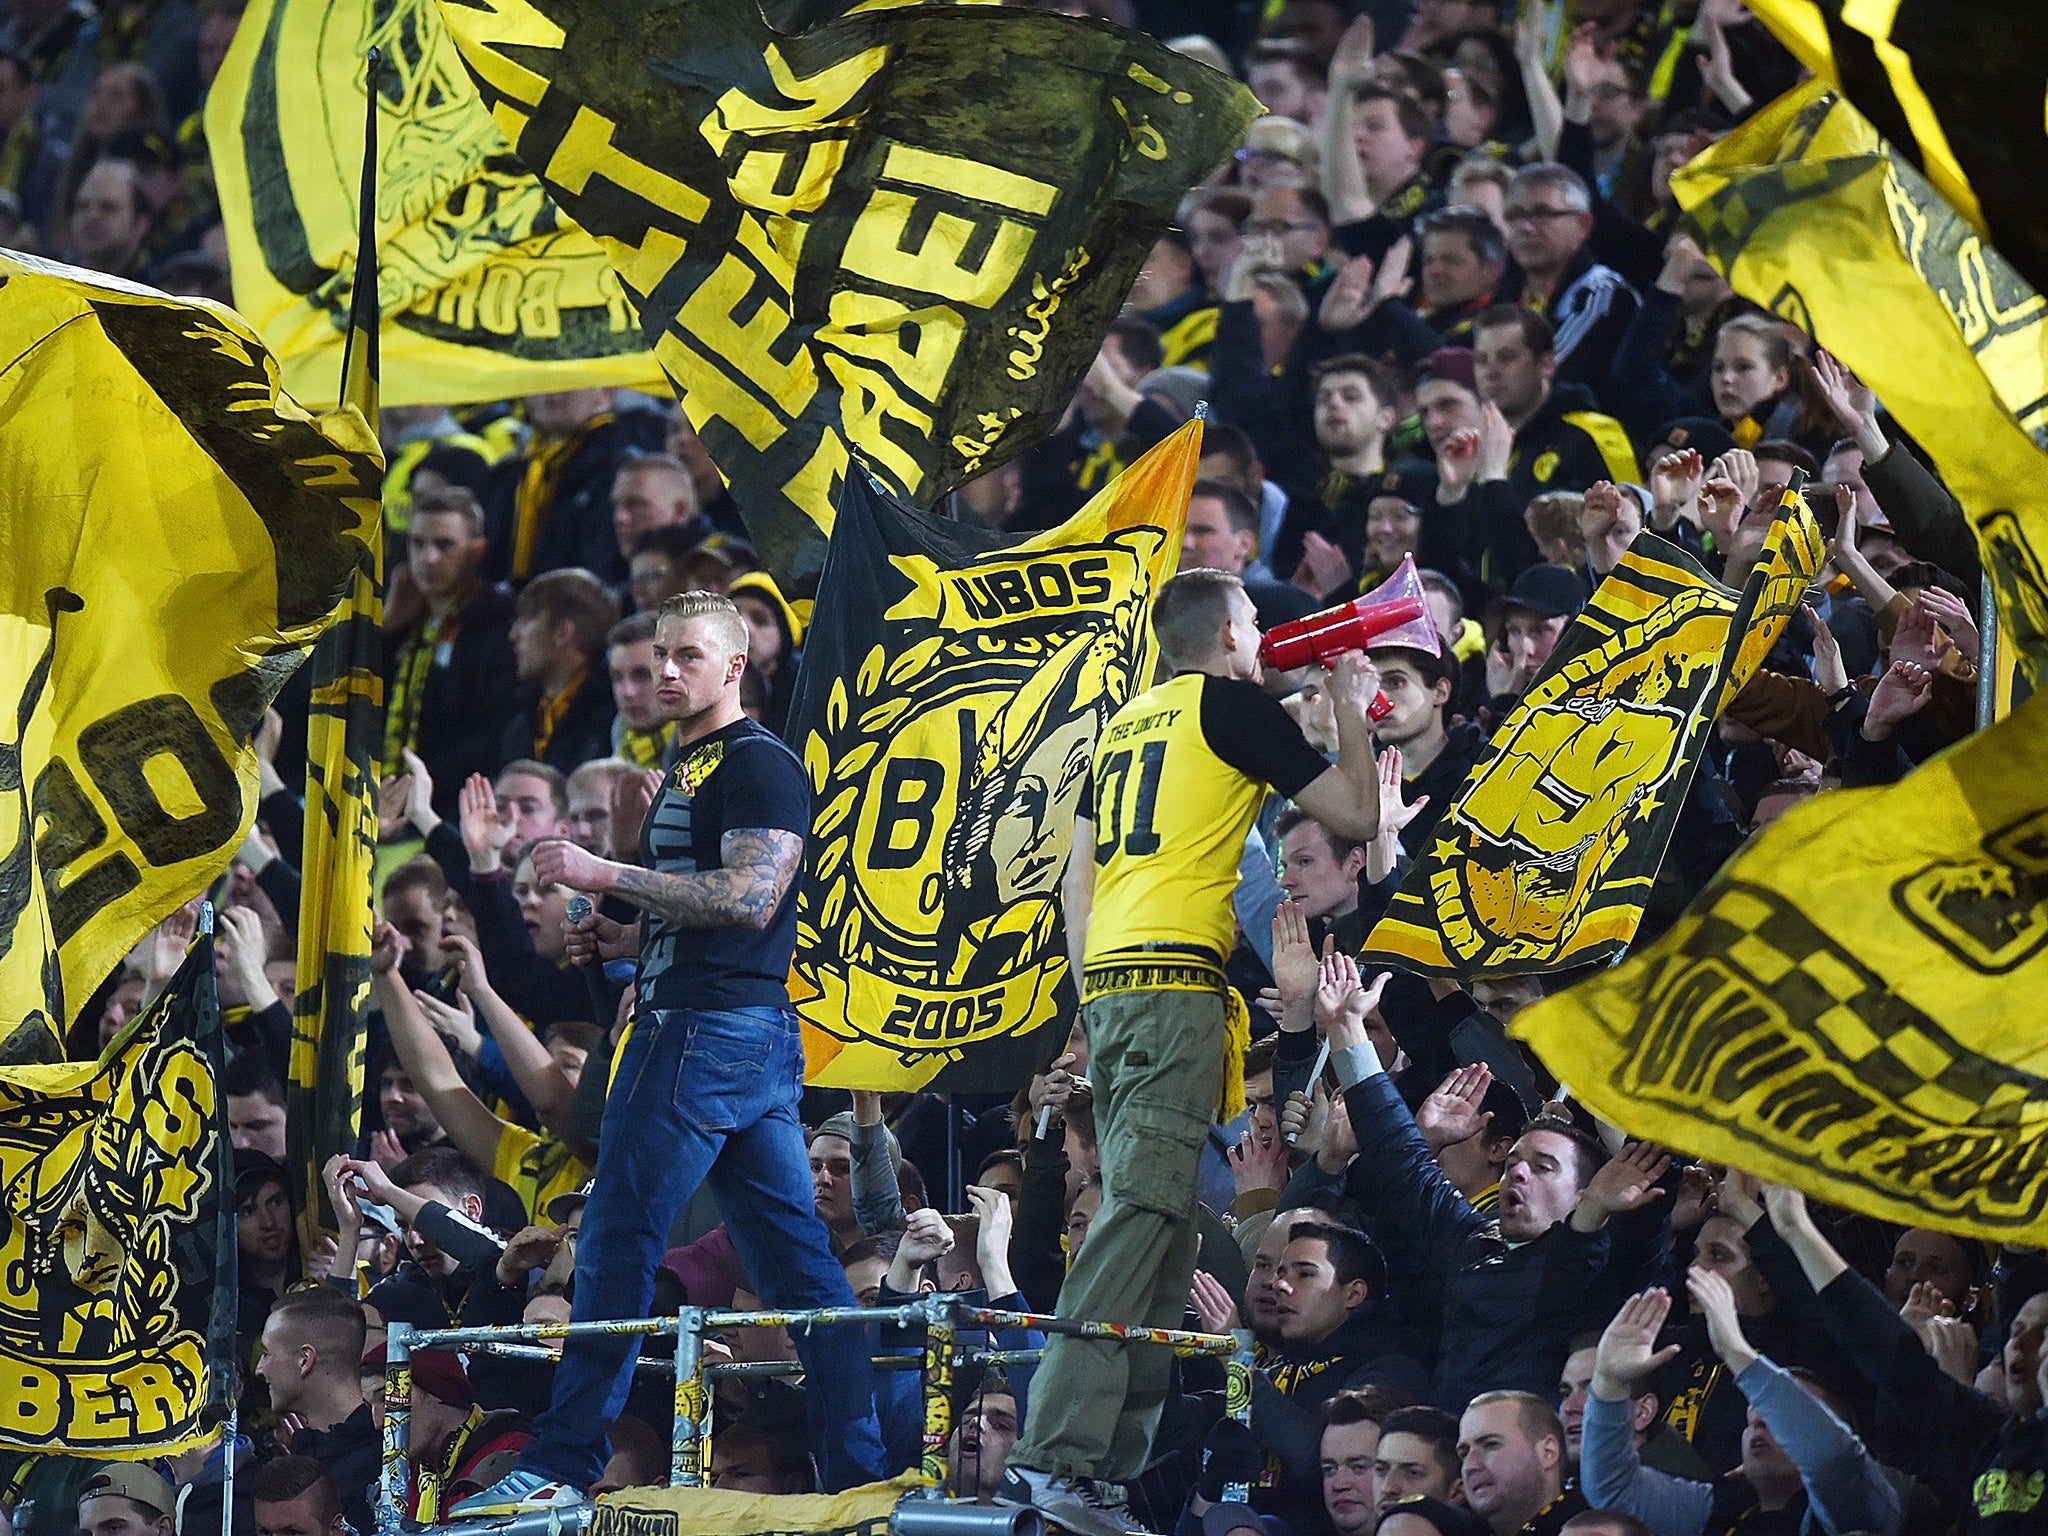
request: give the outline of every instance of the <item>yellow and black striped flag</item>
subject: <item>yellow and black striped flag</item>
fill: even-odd
[[[386,321],[384,400],[391,406],[455,404],[614,384],[666,391],[631,299],[598,243],[565,216],[533,173],[514,158],[467,74],[433,0],[251,0],[207,98],[204,124],[232,262],[236,306],[277,355],[287,388],[304,402],[336,401],[361,236],[356,168],[366,147],[356,137],[372,104],[378,125],[379,197],[369,239],[380,259],[380,305]],[[371,47],[385,60],[376,95],[366,104],[362,59]]]
[[[1559,641],[1552,657],[1498,730],[1366,943],[1363,959],[1430,975],[1465,978],[1557,972],[1607,958],[1626,946],[1636,931],[1716,715],[1763,662],[1823,559],[1821,533],[1795,488],[1779,499],[1763,550],[1740,595],[1717,583],[1684,551],[1650,533],[1640,533]]]
[[[205,1442],[236,1405],[236,1202],[222,1082],[225,1058],[209,933],[203,932],[161,995],[93,1062],[0,1068],[0,1185],[10,1193],[0,1224],[0,1269],[7,1277],[0,1317],[0,1369],[6,1383],[6,1411],[0,1414],[0,1449],[75,1455],[89,1460],[154,1458]]]
[[[383,526],[381,519],[370,532],[340,621],[313,649],[295,1003],[287,1089],[288,1162],[301,1176],[300,1220],[308,1252],[320,1229],[325,1194],[319,1171],[331,1155],[353,1150],[358,1135],[364,1074],[364,1030],[373,926],[372,880],[377,844],[377,754],[383,740],[382,617]],[[378,410],[381,326],[374,233],[377,159],[376,111],[370,110],[361,185],[361,227],[341,388],[344,401],[374,423]],[[366,71],[373,103],[383,60],[373,48]]]
[[[812,593],[840,493],[856,458],[900,501],[927,510],[968,477],[1023,453],[1056,425],[1178,199],[1234,148],[1258,104],[1238,83],[1132,31],[1021,6],[871,4],[783,32],[754,4],[687,0],[443,0],[441,12],[500,127],[564,209],[603,244],[644,315],[651,344],[784,591]]]
[[[0,822],[0,1060],[58,1060],[73,1016],[145,931],[223,871],[253,818],[258,784],[251,738],[277,691],[336,613],[381,522],[376,440],[356,413],[312,417],[279,388],[276,363],[232,311],[6,252],[0,259],[0,490],[9,509],[0,523]]]

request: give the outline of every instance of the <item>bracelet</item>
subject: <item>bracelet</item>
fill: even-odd
[[[1849,684],[1828,695],[1826,701],[1832,711],[1857,696],[1858,691],[1853,684]]]

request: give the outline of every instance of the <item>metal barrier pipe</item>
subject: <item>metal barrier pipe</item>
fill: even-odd
[[[385,1398],[381,1472],[375,1518],[378,1536],[400,1536],[408,1478],[409,1416],[412,1341],[415,1331],[404,1322],[394,1321],[388,1325],[386,1349]]]
[[[489,1341],[463,1343],[461,1347],[462,1353],[549,1363],[559,1362],[561,1355],[542,1346]],[[666,1376],[673,1375],[674,1366],[672,1360],[639,1358],[635,1361],[634,1368],[638,1374]]]
[[[1031,1506],[982,1505],[963,1500],[940,1500],[908,1496],[899,1500],[891,1514],[889,1528],[892,1536],[1045,1536],[1046,1526],[1043,1513]]]
[[[586,1504],[530,1511],[513,1516],[484,1521],[461,1521],[464,1536],[574,1536],[594,1520],[594,1506]]]
[[[1995,592],[1988,571],[1981,576],[1978,607],[1979,649],[1976,701],[1976,728],[1982,730],[1995,722],[1997,710],[1998,678],[2001,667],[1999,652],[2000,633]]]
[[[926,1334],[923,1390],[924,1428],[921,1470],[928,1484],[922,1495],[928,1499],[943,1499],[947,1475],[947,1445],[952,1429],[951,1393],[956,1343],[954,1308],[934,1297],[924,1304]]]
[[[954,1303],[950,1310],[958,1321],[979,1324],[988,1328],[1029,1329],[1075,1337],[1118,1339],[1128,1342],[1145,1342],[1172,1346],[1178,1354],[1204,1354],[1227,1355],[1237,1347],[1231,1337],[1174,1329],[1164,1329],[1005,1311]]]
[[[704,1378],[701,1374],[703,1310],[685,1306],[669,1322],[676,1335],[674,1407],[671,1452],[671,1486],[694,1487],[703,1486],[700,1438],[706,1397]]]

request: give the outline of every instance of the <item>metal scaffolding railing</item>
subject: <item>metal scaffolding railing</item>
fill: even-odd
[[[1034,1536],[1039,1527],[1010,1510],[974,1512],[946,1501],[947,1445],[953,1431],[952,1387],[958,1367],[1032,1362],[1041,1351],[989,1349],[961,1343],[961,1329],[1029,1329],[1051,1334],[1170,1348],[1178,1356],[1220,1356],[1226,1368],[1226,1410],[1242,1423],[1250,1419],[1252,1359],[1250,1334],[1221,1335],[1078,1320],[971,1305],[941,1292],[899,1306],[741,1312],[685,1307],[673,1317],[422,1330],[394,1321],[388,1329],[382,1466],[376,1515],[376,1536],[401,1536],[412,1524],[405,1519],[412,1355],[420,1349],[443,1348],[529,1359],[553,1359],[544,1342],[596,1335],[668,1335],[675,1339],[675,1361],[641,1360],[638,1369],[675,1378],[670,1487],[702,1487],[709,1481],[714,1400],[707,1384],[715,1379],[801,1373],[799,1362],[722,1362],[705,1359],[703,1335],[728,1329],[782,1327],[803,1335],[818,1327],[881,1325],[924,1330],[924,1353],[877,1356],[877,1367],[923,1371],[923,1433],[920,1471],[924,1486],[900,1502],[892,1526],[899,1536],[1001,1531]],[[587,1506],[462,1525],[495,1536],[565,1536],[589,1521]],[[1247,1490],[1233,1487],[1228,1496],[1242,1500]]]

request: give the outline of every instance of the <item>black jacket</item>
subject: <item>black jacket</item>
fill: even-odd
[[[1638,307],[1637,294],[1620,273],[1596,259],[1590,243],[1579,251],[1561,275],[1552,296],[1537,308],[1556,332],[1557,383],[1575,383],[1594,389],[1604,386],[1621,341]]]
[[[323,1467],[335,1481],[345,1518],[359,1533],[375,1530],[373,1486],[381,1471],[381,1444],[367,1403],[363,1403],[343,1423],[325,1431],[302,1429],[292,1438],[292,1454],[308,1456]]]
[[[612,755],[612,724],[616,711],[603,655],[590,662],[586,675],[542,746],[539,741],[540,696],[537,688],[521,687],[516,711],[504,729],[500,747],[503,762],[534,758],[567,774],[585,762]]]
[[[419,709],[416,750],[434,781],[434,810],[445,818],[456,818],[461,787],[473,773],[495,776],[504,761],[504,733],[520,704],[514,657],[509,639],[515,604],[509,587],[501,583],[483,586],[460,616],[453,640],[439,649],[428,670]],[[418,636],[420,624],[401,635],[386,637],[384,672],[387,705],[395,705],[394,680],[407,642]]]
[[[1346,1189],[1373,1217],[1384,1247],[1403,1246],[1441,1279],[1444,1296],[1440,1349],[1431,1401],[1455,1414],[1481,1391],[1518,1388],[1547,1398],[1553,1394],[1572,1336],[1604,1321],[1588,1301],[1609,1265],[1610,1237],[1606,1227],[1587,1235],[1562,1222],[1532,1241],[1512,1246],[1501,1237],[1497,1222],[1479,1213],[1444,1176],[1392,1081],[1377,1072],[1346,1091],[1346,1103],[1359,1148],[1346,1176]]]
[[[628,566],[618,547],[611,516],[611,493],[617,470],[630,449],[660,452],[666,441],[666,416],[652,410],[625,411],[588,429],[561,467],[553,496],[535,537],[528,577],[562,567],[583,567],[611,585],[626,580]],[[521,454],[494,467],[484,495],[487,547],[483,570],[486,580],[511,580],[517,522],[517,499],[529,459]]]

